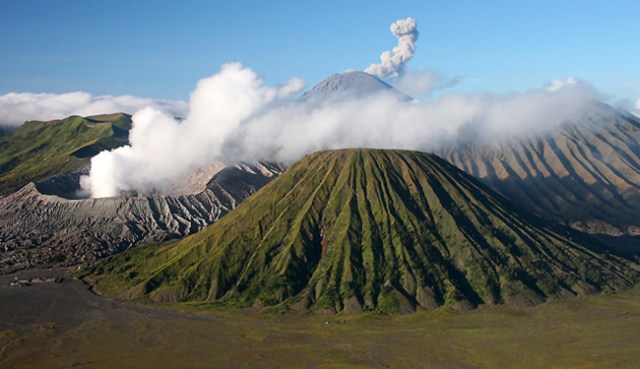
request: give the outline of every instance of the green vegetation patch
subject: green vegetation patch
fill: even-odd
[[[54,175],[76,170],[89,161],[91,157],[103,150],[111,149],[124,145],[128,142],[128,132],[131,127],[131,116],[120,113],[116,114],[87,117],[72,116],[64,119],[45,122],[39,121],[33,121],[27,122],[15,132],[0,137],[0,193],[6,194],[15,191],[28,183],[40,180]]]

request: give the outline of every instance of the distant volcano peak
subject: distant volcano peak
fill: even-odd
[[[412,98],[406,95],[387,83],[368,73],[360,71],[353,71],[349,72],[339,73],[332,75],[316,85],[304,95],[308,97],[315,96],[324,97],[335,94],[342,94],[359,97],[376,94],[383,92],[387,92],[403,100],[412,100]]]

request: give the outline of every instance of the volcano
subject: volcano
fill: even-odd
[[[104,292],[128,299],[149,299],[162,302],[191,301],[217,302],[243,306],[277,306],[307,311],[348,312],[371,310],[389,312],[436,308],[443,305],[458,309],[469,309],[481,304],[533,305],[549,299],[624,289],[633,285],[638,278],[637,265],[603,252],[597,241],[567,228],[556,227],[525,212],[472,177],[435,155],[406,151],[352,149],[321,152],[307,156],[244,202],[217,223],[196,234],[174,242],[142,246],[112,257],[96,267],[89,278]]]
[[[385,93],[401,100],[408,101],[413,99],[406,95],[387,83],[372,75],[365,72],[357,71],[348,72],[333,74],[316,85],[303,96],[306,98],[316,98],[320,99],[333,98],[341,98],[347,96],[350,98],[360,98]]]

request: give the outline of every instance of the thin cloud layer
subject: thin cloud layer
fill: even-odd
[[[280,86],[269,86],[252,70],[236,63],[224,65],[214,76],[201,80],[191,95],[190,112],[183,122],[155,108],[145,108],[134,115],[129,145],[109,152],[103,152],[93,158],[90,176],[83,179],[83,187],[95,197],[115,196],[122,191],[136,190],[143,193],[162,188],[163,184],[215,160],[231,162],[257,160],[277,160],[291,163],[305,155],[319,150],[355,147],[406,149],[430,151],[443,144],[463,140],[489,142],[496,139],[517,137],[552,128],[568,120],[577,119],[597,95],[591,87],[576,80],[554,88],[542,88],[506,95],[452,93],[427,102],[405,101],[392,94],[382,92],[349,97],[344,95],[322,99],[302,99],[297,96],[303,85],[300,80],[294,79]]]
[[[553,92],[557,91],[565,87],[565,86],[574,85],[578,82],[577,81],[574,77],[568,77],[567,79],[561,80],[556,80],[552,81],[548,87],[547,86],[548,91]]]
[[[412,96],[417,98],[430,95],[432,92],[452,87],[458,84],[463,79],[458,76],[450,77],[450,78],[431,70],[430,69],[419,71],[409,70],[405,72],[394,82],[394,86],[398,89]]]
[[[634,103],[632,102],[631,101],[628,105],[627,103],[627,107],[632,113],[633,114],[639,118],[640,118],[640,98],[638,98],[638,99],[633,107],[629,107]]]
[[[157,100],[132,96],[94,96],[85,92],[73,92],[64,94],[41,93],[10,93],[0,96],[0,126],[18,127],[28,120],[45,120],[60,119],[72,115],[90,116],[107,113],[122,112],[132,114],[145,107],[152,107],[166,112],[174,116],[185,116],[187,109],[187,105],[184,101]]]

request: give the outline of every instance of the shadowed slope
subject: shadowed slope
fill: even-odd
[[[342,150],[317,153],[306,157],[214,225],[185,239],[167,244],[144,246],[113,258],[96,268],[93,277],[101,290],[127,298],[148,297],[157,301],[228,301],[247,306],[284,304],[303,309],[355,312],[365,308],[383,311],[410,311],[417,307],[434,308],[443,305],[464,309],[483,303],[536,304],[551,296],[561,297],[629,287],[638,276],[637,270],[623,260],[598,253],[595,241],[576,233],[552,228],[542,221],[522,213],[510,203],[469,176],[436,156],[414,152],[371,150]]]
[[[489,145],[468,144],[437,152],[445,158],[526,209],[553,221],[562,222],[589,233],[599,233],[640,235],[640,121],[635,117],[615,110],[603,104],[593,104],[592,111],[579,122],[569,122],[551,132],[522,139],[503,140],[499,144]]]

